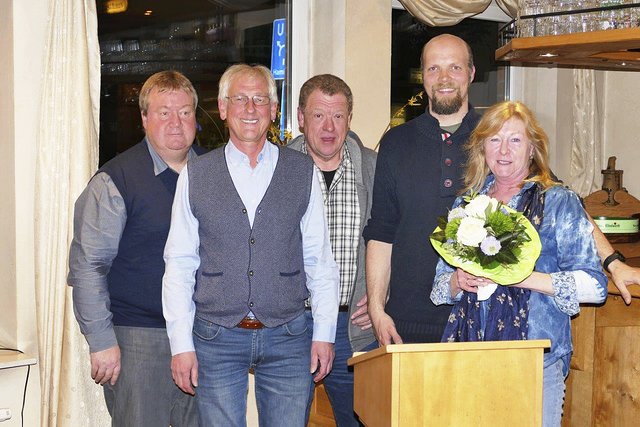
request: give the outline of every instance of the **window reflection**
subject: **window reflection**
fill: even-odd
[[[217,86],[220,77],[229,64],[239,62],[256,63],[270,67],[273,21],[288,16],[289,0],[181,0],[129,1],[124,13],[106,14],[108,0],[98,0],[98,22],[101,63],[100,165],[139,142],[144,135],[138,105],[138,96],[141,86],[148,76],[158,71],[169,69],[181,71],[191,80],[199,95],[197,143],[210,149],[228,141],[228,133],[219,117],[217,105]],[[285,81],[279,80],[279,95]]]

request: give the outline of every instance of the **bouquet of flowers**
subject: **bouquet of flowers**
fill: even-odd
[[[530,275],[541,250],[541,243],[536,230],[524,215],[509,208],[497,200],[484,195],[472,195],[464,197],[464,204],[451,210],[447,217],[438,217],[438,226],[430,236],[431,243],[446,262],[455,267],[459,267],[473,275],[485,277],[500,285],[508,285],[520,282]]]

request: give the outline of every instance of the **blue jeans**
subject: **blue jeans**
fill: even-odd
[[[338,317],[335,345],[335,357],[331,372],[324,378],[323,382],[332,407],[335,419],[338,427],[345,427],[352,426],[357,427],[362,426],[353,408],[354,395],[354,377],[353,368],[347,366],[347,361],[353,354],[348,334],[348,329],[350,320],[348,312],[339,312]],[[310,309],[306,313],[308,329],[311,336],[313,329],[313,320]],[[312,384],[310,389],[309,410],[314,396],[315,384]],[[378,347],[377,342],[374,342],[362,351],[368,351]]]
[[[212,323],[196,316],[193,329],[194,344],[199,365],[198,372],[198,386],[196,394],[201,426],[246,426],[246,411],[249,368],[254,370],[256,400],[260,426],[265,427],[285,425],[295,427],[304,427],[308,392],[312,379],[310,372],[310,341],[304,314],[296,318],[278,327],[257,329],[227,328]]]
[[[175,427],[198,426],[197,408],[193,397],[184,393],[174,384],[171,374],[171,354],[166,329],[115,326],[114,330],[121,353],[121,373],[115,385],[105,384],[103,389],[107,407],[112,419],[112,426],[147,426],[151,427],[171,425]]]
[[[553,364],[545,368],[543,372],[543,427],[559,427],[561,424],[565,391],[565,376],[563,372],[563,361],[560,359]]]

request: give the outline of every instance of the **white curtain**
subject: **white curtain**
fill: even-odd
[[[583,198],[598,189],[597,181],[601,179],[601,166],[602,140],[600,124],[601,118],[600,113],[601,109],[600,100],[596,91],[595,70],[573,69],[574,88],[573,101],[573,137],[571,149],[569,186]]]
[[[519,7],[519,0],[495,0],[496,3],[506,14],[515,19],[517,15]]]
[[[463,19],[483,12],[490,4],[492,0],[449,0],[445,2],[441,0],[399,0],[408,12],[409,12],[417,19],[431,26],[448,26],[455,25]],[[496,4],[506,13],[513,18],[516,17],[518,6],[518,0],[496,0]]]
[[[98,153],[100,71],[100,57],[97,36],[96,2],[92,0],[50,0],[41,104],[41,111],[35,121],[38,126],[35,207],[35,238],[36,244],[35,265],[36,301],[42,398],[41,416],[43,426],[106,426],[110,424],[110,418],[104,406],[101,387],[94,384],[90,377],[88,348],[74,319],[71,301],[71,290],[66,283],[68,253],[72,232],[73,203],[97,167]]]

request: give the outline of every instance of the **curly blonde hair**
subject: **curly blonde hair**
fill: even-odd
[[[473,132],[464,148],[467,153],[467,160],[463,177],[464,183],[464,188],[461,193],[471,190],[477,192],[481,190],[487,177],[491,172],[486,162],[484,144],[486,139],[497,134],[505,123],[512,118],[516,118],[522,121],[525,127],[527,136],[533,148],[533,156],[529,166],[529,176],[522,182],[535,182],[541,185],[544,191],[558,182],[554,181],[549,165],[549,144],[547,135],[529,108],[521,102],[515,101],[504,101],[488,108]]]

